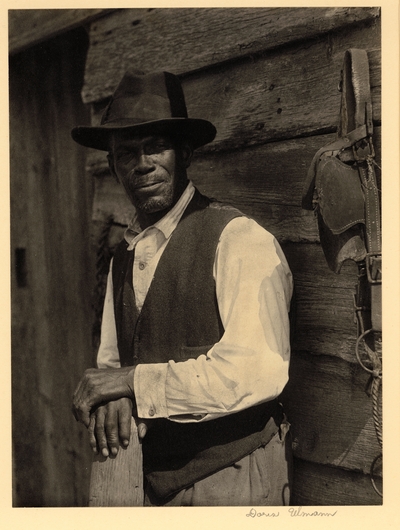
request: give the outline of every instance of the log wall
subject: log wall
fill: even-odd
[[[273,233],[282,244],[294,275],[297,297],[291,378],[283,397],[292,426],[295,461],[295,487],[293,503],[304,505],[381,504],[381,499],[372,488],[369,475],[371,462],[380,452],[373,424],[371,401],[365,391],[369,376],[357,364],[354,352],[356,331],[353,319],[353,295],[357,272],[354,264],[346,264],[338,276],[329,270],[319,244],[316,221],[312,213],[301,209],[301,194],[308,167],[315,152],[335,136],[341,97],[338,86],[344,53],[350,46],[368,50],[375,129],[375,144],[380,154],[381,84],[381,53],[380,12],[378,8],[259,8],[253,9],[140,9],[118,10],[92,24],[82,97],[92,108],[92,123],[97,124],[109,97],[127,68],[132,66],[148,71],[163,69],[181,75],[189,116],[209,119],[217,126],[216,140],[196,152],[189,175],[202,192],[235,205]],[[119,184],[109,175],[104,154],[93,150],[87,158],[87,172],[95,177],[95,194],[93,212],[94,244],[107,223],[113,220],[107,245],[112,249],[132,215],[132,208]]]
[[[210,119],[219,130],[215,141],[196,152],[189,175],[203,193],[233,204],[273,233],[282,244],[293,272],[296,286],[296,314],[290,382],[284,392],[283,398],[292,428],[295,459],[295,482],[293,505],[332,505],[381,504],[381,499],[370,485],[370,464],[380,451],[374,430],[371,400],[365,392],[369,377],[358,365],[354,354],[355,332],[352,309],[357,267],[349,262],[338,276],[329,270],[319,244],[317,225],[313,213],[301,209],[301,194],[308,167],[315,152],[335,136],[341,96],[338,87],[344,52],[351,47],[366,48],[369,57],[376,144],[379,162],[381,136],[381,41],[379,8],[336,8],[145,9],[115,9],[94,20],[100,10],[65,10],[72,13],[54,13],[58,27],[82,16],[88,29],[90,42],[87,54],[82,99],[90,107],[92,124],[97,124],[108,99],[127,68],[136,67],[148,72],[163,69],[180,75],[185,93],[189,116]],[[91,251],[97,253],[98,272],[95,306],[100,309],[108,261],[132,214],[132,208],[120,186],[109,174],[104,152],[87,151],[86,174],[95,183],[92,213]],[[17,51],[32,39],[38,39],[33,22],[24,27],[23,40],[12,44]],[[38,381],[37,385],[46,389],[37,399],[45,399],[49,382]],[[79,116],[74,113],[74,125],[79,123]],[[52,451],[45,458],[55,459]]]

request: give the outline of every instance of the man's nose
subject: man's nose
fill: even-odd
[[[142,152],[143,153],[140,153],[137,159],[137,162],[134,168],[134,173],[139,174],[144,174],[150,172],[153,168],[154,170],[154,164],[152,160],[150,155],[147,154]]]

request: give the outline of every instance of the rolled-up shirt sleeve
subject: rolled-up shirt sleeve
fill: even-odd
[[[139,417],[146,418],[166,417],[173,421],[184,422],[206,421],[239,411],[254,405],[274,399],[280,394],[287,382],[290,356],[289,323],[288,315],[293,286],[291,274],[283,253],[276,239],[253,220],[242,216],[231,221],[222,232],[215,257],[214,272],[218,305],[224,329],[223,337],[204,355],[182,362],[171,361],[164,364],[141,364],[135,369],[134,385]]]

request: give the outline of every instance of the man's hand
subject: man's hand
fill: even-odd
[[[89,428],[90,422],[90,415],[94,407],[103,404],[125,397],[129,398],[134,401],[133,379],[135,367],[125,367],[127,368],[107,369],[88,369],[79,383],[73,397],[73,403],[72,410],[77,421],[81,421],[85,426]]]
[[[117,455],[120,441],[125,448],[129,445],[131,429],[132,413],[132,401],[128,398],[121,398],[121,399],[109,402],[108,404],[99,406],[90,416],[90,423],[88,428],[89,434],[89,442],[93,452],[97,454],[100,451],[104,457],[108,457],[110,452],[113,456]]]
[[[120,442],[125,447],[129,446],[131,432],[132,410],[133,406],[132,401],[128,398],[122,398],[98,407],[90,416],[90,423],[88,428],[89,434],[89,442],[92,449],[95,454],[101,453],[105,458],[110,455],[117,456]],[[150,422],[143,420],[139,420],[137,425],[139,438],[143,439],[147,432]]]

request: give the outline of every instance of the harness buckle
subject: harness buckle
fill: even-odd
[[[382,260],[381,253],[377,253],[371,252],[373,253],[367,253],[366,258],[366,269],[368,282],[371,284],[380,284],[382,281]]]
[[[375,157],[375,151],[371,135],[368,135],[363,139],[352,146],[353,154],[355,161],[358,163],[364,162],[371,158],[374,159]]]

